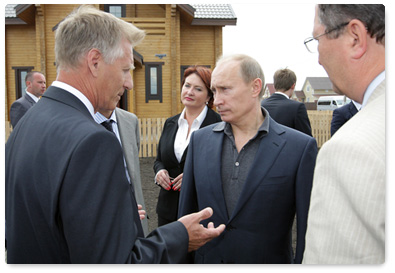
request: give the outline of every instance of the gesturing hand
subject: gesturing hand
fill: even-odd
[[[212,216],[213,210],[209,207],[204,209],[199,212],[186,215],[177,220],[183,223],[187,230],[188,231],[189,239],[188,251],[190,252],[196,250],[205,244],[209,241],[219,236],[225,229],[225,225],[223,224],[215,228],[213,223],[211,221],[207,226],[207,228],[200,224],[201,221],[207,219]]]

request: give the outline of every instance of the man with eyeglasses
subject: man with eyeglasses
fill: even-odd
[[[362,105],[361,109],[355,116],[339,129],[331,139],[325,143],[318,154],[314,176],[306,237],[306,245],[303,262],[307,264],[377,264],[385,262],[385,112],[385,5],[317,5],[313,33],[313,38],[305,39],[305,44],[309,51],[318,50],[320,63],[326,70],[336,92],[346,96]],[[317,41],[317,47],[311,47],[312,41]]]

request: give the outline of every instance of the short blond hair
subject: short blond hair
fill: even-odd
[[[116,17],[111,14],[97,9],[88,5],[82,5],[66,17],[59,25],[56,31],[55,38],[55,54],[56,64],[58,68],[75,68],[80,64],[81,58],[90,50],[94,48],[98,49],[103,55],[104,61],[110,64],[120,57],[124,54],[123,50],[121,46],[121,41],[125,39],[130,42],[133,47],[140,43],[145,38],[145,32],[139,29],[132,24],[124,21]]]

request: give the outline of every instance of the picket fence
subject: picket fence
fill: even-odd
[[[140,148],[139,157],[156,157],[157,153],[157,149],[159,141],[166,118],[139,118],[140,136]],[[319,148],[330,138],[330,125],[332,117],[332,111],[323,111],[307,110],[311,125],[313,137],[315,137]],[[11,133],[12,129],[10,122],[6,121],[5,124],[5,140],[7,140],[10,133]]]

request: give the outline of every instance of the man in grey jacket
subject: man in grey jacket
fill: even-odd
[[[31,71],[27,73],[25,78],[26,88],[26,93],[22,97],[18,99],[11,105],[10,112],[10,121],[14,129],[18,122],[23,116],[39,99],[44,93],[46,89],[46,81],[45,77],[41,72],[35,71]]]

